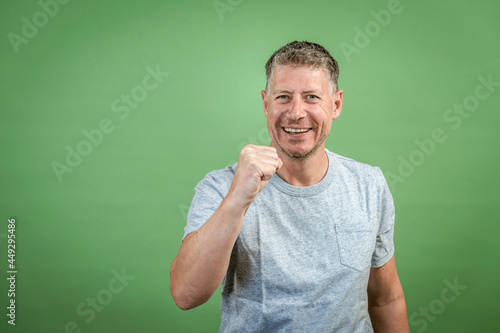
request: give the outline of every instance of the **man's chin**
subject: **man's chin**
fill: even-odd
[[[285,148],[281,146],[278,146],[281,151],[286,155],[291,158],[298,159],[305,159],[309,157],[315,152],[316,152],[318,148],[317,146],[309,149],[293,149]]]

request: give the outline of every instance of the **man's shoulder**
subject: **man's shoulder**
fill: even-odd
[[[381,170],[378,166],[374,166],[369,164],[357,161],[352,158],[347,157],[333,152],[326,149],[326,151],[330,161],[333,161],[334,167],[335,172],[339,172],[350,176],[360,180],[365,180],[370,181],[377,180],[385,182],[383,174]]]
[[[223,193],[228,191],[230,186],[233,179],[236,168],[236,162],[235,164],[229,165],[224,168],[210,171],[205,176],[196,186],[196,189],[204,191],[208,190],[209,188],[216,189]]]

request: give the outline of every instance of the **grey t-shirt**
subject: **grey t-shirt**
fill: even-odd
[[[393,199],[381,170],[325,150],[329,160],[328,174],[318,183],[309,187],[296,187],[287,183],[275,174],[247,211],[243,225],[232,252],[229,268],[223,282],[220,332],[373,332],[367,309],[367,284],[371,267],[380,267],[393,257],[394,210]],[[220,170],[210,172],[196,187],[196,192],[190,208],[184,236],[197,230],[210,218],[228,192],[237,166],[233,165]]]

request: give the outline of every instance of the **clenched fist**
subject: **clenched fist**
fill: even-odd
[[[275,148],[266,146],[246,145],[241,151],[236,170],[228,195],[236,204],[246,210],[255,199],[258,194],[267,184],[271,178],[282,165],[283,163],[279,157]]]

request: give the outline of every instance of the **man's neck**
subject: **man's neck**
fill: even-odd
[[[307,157],[302,159],[290,157],[278,150],[278,154],[283,163],[282,167],[277,172],[278,176],[291,185],[299,187],[305,187],[314,185],[320,182],[326,174],[328,170],[328,157],[323,146],[317,148],[317,150]]]

